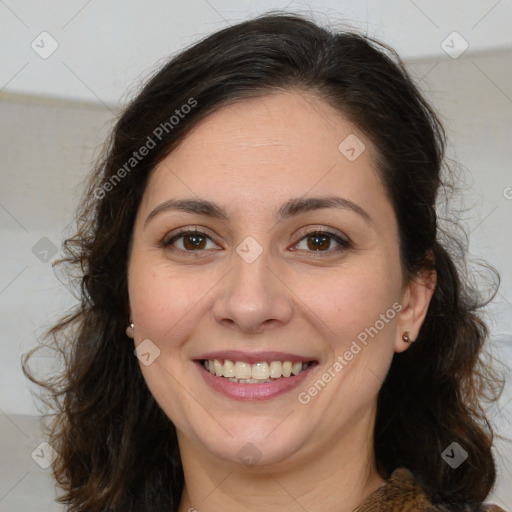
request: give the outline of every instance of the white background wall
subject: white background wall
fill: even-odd
[[[244,19],[268,9],[288,9],[319,12],[319,20],[347,21],[391,43],[403,56],[411,58],[441,57],[440,43],[453,31],[459,31],[467,41],[471,52],[512,47],[512,33],[510,25],[511,0],[448,1],[444,0],[396,0],[392,1],[370,0],[277,1],[193,0],[182,1],[152,0],[144,2],[115,0],[53,0],[49,3],[38,0],[7,0],[0,4],[1,36],[0,59],[2,63],[0,86],[9,91],[106,103],[114,105],[124,98],[128,87],[159,60],[228,23]],[[50,58],[43,60],[31,49],[31,43],[44,30],[60,45]]]
[[[0,373],[0,415],[37,414],[30,388],[20,370],[20,355],[36,344],[38,337],[74,300],[52,273],[51,262],[59,257],[60,245],[73,214],[82,183],[119,107],[135,92],[139,83],[170,55],[219,28],[267,10],[283,8],[304,13],[313,11],[318,22],[336,24],[348,22],[393,45],[405,59],[417,82],[441,113],[451,141],[450,154],[461,163],[468,189],[461,199],[469,209],[465,214],[472,258],[485,258],[501,272],[502,285],[488,316],[499,357],[510,365],[512,361],[512,229],[512,147],[510,138],[512,122],[512,0],[448,1],[395,0],[286,2],[217,0],[164,1],[83,0],[42,2],[35,0],[8,0],[0,3],[0,224],[1,228],[0,307],[1,342]],[[450,58],[440,45],[455,30],[467,41],[468,49],[458,58]],[[509,384],[496,417],[507,434],[512,416],[512,395]],[[502,504],[512,505],[512,494],[505,482],[512,474],[509,461],[501,460],[504,481],[498,493]],[[57,251],[47,262],[40,261],[32,251],[37,242]],[[55,40],[59,47],[44,60],[31,46],[45,56]],[[49,367],[50,359],[41,359],[42,367]],[[451,37],[455,46],[452,52],[463,46]],[[52,37],[38,36],[45,30]]]

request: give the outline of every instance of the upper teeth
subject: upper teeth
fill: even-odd
[[[241,379],[248,379],[265,380],[271,378],[289,377],[291,374],[296,375],[308,366],[308,362],[297,362],[293,363],[289,361],[281,362],[282,361],[260,362],[252,364],[246,362],[225,360],[223,365],[218,359],[204,361],[204,365],[207,370],[214,375],[222,377]]]

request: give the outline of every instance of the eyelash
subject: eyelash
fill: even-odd
[[[333,250],[329,249],[324,251],[306,251],[317,257],[321,257],[325,254],[330,254],[340,252],[348,249],[352,247],[352,243],[347,239],[342,237],[338,234],[330,231],[316,229],[300,233],[301,238],[293,245],[298,244],[309,237],[316,236],[324,236],[332,239],[340,245]],[[164,239],[160,244],[161,247],[186,254],[188,256],[197,256],[209,249],[187,250],[179,249],[171,246],[175,241],[186,236],[198,236],[202,238],[206,238],[216,243],[210,236],[202,232],[195,230],[184,230],[177,233],[169,239]]]

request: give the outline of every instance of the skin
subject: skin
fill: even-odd
[[[149,338],[161,352],[151,365],[140,365],[147,384],[158,403],[176,427],[186,482],[179,511],[269,511],[351,511],[373,491],[386,482],[375,469],[373,438],[377,395],[395,352],[406,350],[410,345],[401,340],[404,330],[415,340],[425,316],[435,283],[433,274],[405,283],[399,258],[397,221],[378,174],[371,142],[327,103],[309,93],[291,91],[245,100],[221,109],[205,118],[152,172],[135,221],[128,271],[130,307],[135,329],[135,345]],[[234,401],[207,386],[192,359],[207,351],[232,349],[245,351],[276,350],[311,356],[319,363],[299,388],[267,401]],[[374,325],[397,302],[403,307],[307,405],[298,402],[298,393],[309,388],[351,344],[364,329]],[[327,208],[309,211],[277,222],[274,215],[287,199],[334,195],[349,199],[367,212],[372,222],[347,209]],[[162,211],[145,223],[149,213],[166,200],[188,198],[209,200],[228,210],[227,221],[181,211]],[[344,248],[331,237],[318,252],[301,228],[331,231],[351,239],[352,247]],[[166,248],[160,246],[181,228],[196,228],[209,236],[195,253],[189,239],[179,238]],[[354,133],[367,149],[352,162],[338,150],[339,144]],[[238,255],[236,247],[249,235],[262,247],[262,254],[250,264]],[[248,441],[257,448],[260,458],[254,465],[243,464],[237,453]]]

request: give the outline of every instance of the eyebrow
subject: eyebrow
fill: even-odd
[[[306,212],[327,208],[337,208],[355,213],[374,226],[375,224],[371,216],[361,207],[348,199],[336,196],[325,196],[321,197],[293,198],[285,202],[280,208],[276,214],[276,220],[281,221]],[[145,220],[144,228],[150,220],[162,212],[171,211],[181,211],[194,214],[202,215],[225,221],[229,220],[229,215],[224,208],[210,201],[202,199],[181,199],[177,200],[171,199],[160,204],[154,208]]]

